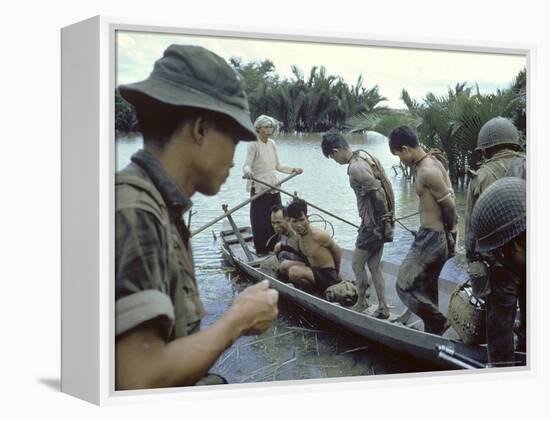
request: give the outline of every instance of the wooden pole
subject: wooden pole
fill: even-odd
[[[234,233],[238,240],[245,253],[248,260],[249,261],[255,260],[251,253],[247,246],[245,241],[231,215],[232,214],[227,214],[227,218],[232,228]],[[227,204],[223,204],[222,206],[223,210],[227,213],[228,209],[228,205]]]
[[[257,194],[231,209],[227,212],[208,223],[199,228],[191,233],[190,237],[192,237],[203,231],[221,220],[236,211],[245,206],[252,201],[256,199],[276,187]],[[277,183],[277,186],[281,185],[287,181],[299,174],[295,173],[283,179]]]
[[[359,226],[336,215],[328,211],[310,203],[310,202],[305,201],[309,206],[314,208],[332,217],[350,225],[356,228],[359,228]],[[282,189],[264,182],[253,177],[251,178],[256,182],[264,185],[292,197],[296,197],[296,195],[290,193]]]

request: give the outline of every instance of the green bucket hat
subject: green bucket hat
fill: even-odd
[[[257,140],[256,131],[251,121],[248,101],[238,73],[221,57],[202,47],[185,45],[178,45],[172,44],[165,50],[163,56],[155,62],[153,70],[147,79],[140,82],[118,86],[121,96],[136,107],[147,97],[169,105],[200,108],[224,114],[230,117],[243,129],[240,140],[249,141]]]

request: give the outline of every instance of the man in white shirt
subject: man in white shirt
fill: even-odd
[[[248,145],[246,160],[243,168],[244,178],[248,179],[247,188],[251,196],[270,189],[264,185],[254,182],[251,177],[255,178],[271,185],[277,184],[276,171],[288,174],[295,173],[300,174],[304,171],[300,168],[294,168],[280,164],[275,143],[270,137],[278,123],[276,119],[262,114],[256,120],[254,125],[258,134],[258,140]],[[276,191],[270,191],[251,202],[250,211],[250,217],[256,252],[257,256],[268,254],[267,242],[274,233],[270,218],[270,209],[274,206],[281,203],[280,193]]]

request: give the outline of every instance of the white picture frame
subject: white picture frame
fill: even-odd
[[[364,384],[372,382],[363,378],[327,379],[297,384],[285,382],[193,388],[181,388],[120,392],[114,391],[114,224],[113,220],[115,159],[114,102],[115,74],[115,31],[142,31],[180,34],[243,37],[247,38],[411,48],[525,55],[529,75],[536,48],[531,45],[499,45],[484,42],[461,44],[451,40],[437,41],[421,39],[374,37],[367,39],[348,33],[319,33],[298,30],[287,33],[272,31],[253,32],[229,26],[224,28],[190,27],[170,22],[98,16],[64,28],[62,32],[62,369],[61,388],[63,392],[99,405],[196,397],[217,396],[229,393],[241,396],[264,393],[266,388],[290,386],[313,391],[331,386],[345,388],[347,384],[360,382]],[[404,376],[393,376],[388,381],[403,382]],[[533,314],[533,300],[528,299],[529,316]],[[528,101],[531,101],[531,80],[528,76]],[[531,127],[531,113],[527,112],[527,126]],[[514,376],[514,370],[504,370],[507,375]],[[483,373],[458,373],[469,375],[483,376]],[[416,376],[407,375],[413,385]],[[533,370],[529,362],[525,369]],[[435,376],[450,376],[445,372]]]

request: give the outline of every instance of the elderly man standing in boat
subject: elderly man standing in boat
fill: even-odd
[[[271,137],[279,122],[273,118],[265,115],[261,115],[255,120],[254,124],[258,137],[257,141],[249,144],[247,150],[246,159],[243,167],[244,177],[247,181],[247,191],[253,196],[258,193],[269,190],[269,187],[259,183],[255,183],[251,178],[255,178],[270,185],[277,185],[276,171],[288,174],[296,173],[301,174],[303,169],[289,167],[280,163],[275,142]],[[274,233],[270,221],[270,208],[281,203],[281,197],[278,191],[269,191],[252,201],[250,207],[250,218],[256,252],[257,256],[268,254],[267,242]]]
[[[353,151],[342,135],[335,130],[331,130],[323,135],[322,144],[322,150],[324,155],[341,165],[348,165],[348,173],[350,185],[356,195],[358,212],[361,219],[361,223],[352,260],[352,267],[357,281],[358,293],[358,300],[353,309],[363,312],[368,306],[367,291],[370,285],[365,267],[367,263],[376,290],[378,301],[378,308],[375,313],[375,317],[382,319],[389,318],[390,313],[385,294],[385,283],[380,266],[383,253],[384,243],[393,240],[393,226],[391,210],[388,204],[394,201],[392,189],[388,182],[388,190],[384,189],[382,185],[384,174],[383,169],[377,159],[365,151]]]
[[[452,253],[455,239],[454,232],[457,219],[452,185],[446,169],[438,159],[424,151],[420,146],[416,135],[410,127],[402,126],[392,130],[389,136],[389,146],[392,154],[398,156],[402,163],[417,170],[417,175],[414,186],[419,199],[419,209],[421,226],[398,272],[396,287],[397,293],[406,306],[423,320],[425,332],[442,335],[449,326],[447,319],[438,309],[438,278],[445,263]]]
[[[192,206],[191,197],[197,192],[210,196],[216,194],[229,175],[237,143],[241,140],[255,140],[255,133],[250,120],[248,102],[242,85],[235,71],[220,57],[202,47],[171,45],[156,62],[149,79],[120,87],[120,94],[135,107],[145,147],[133,155],[129,165],[116,174],[115,200],[115,388],[119,390],[224,383],[224,378],[206,374],[221,353],[242,335],[260,333],[268,329],[277,314],[277,291],[268,288],[267,280],[245,289],[221,318],[207,329],[200,330],[201,319],[204,313],[195,277],[189,230],[182,217]]]
[[[307,263],[294,261],[287,269],[289,281],[299,288],[308,291],[316,293],[323,293],[327,288],[340,282],[339,272],[341,262],[342,250],[327,232],[311,227],[307,214],[307,203],[301,199],[295,198],[288,207],[287,211],[290,221],[292,227],[299,237],[299,249],[307,259]]]

